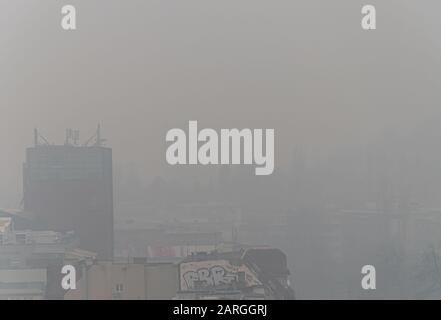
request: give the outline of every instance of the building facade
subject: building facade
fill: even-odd
[[[26,150],[26,161],[23,168],[24,185],[24,210],[33,214],[35,221],[32,229],[63,231],[61,232],[74,231],[79,240],[81,248],[97,253],[99,258],[105,260],[113,260],[113,195],[112,172],[112,150],[101,146],[51,145],[36,145]]]

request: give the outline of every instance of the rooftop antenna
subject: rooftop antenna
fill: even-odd
[[[100,124],[98,124],[96,134],[96,141],[95,145],[97,146],[101,146],[101,133]]]
[[[46,145],[46,146],[50,145],[50,144],[47,139],[40,134],[37,129],[38,128],[34,128],[34,146],[37,147],[42,145]],[[45,143],[40,143],[40,141],[41,140]]]
[[[84,143],[84,146],[88,146],[91,141],[95,139],[95,143],[92,145],[100,147],[105,145],[106,139],[101,138],[101,129],[100,124],[98,124],[97,129],[94,135],[90,138]]]
[[[78,146],[78,145],[80,134],[79,130],[66,129],[66,136],[65,145],[67,145]]]

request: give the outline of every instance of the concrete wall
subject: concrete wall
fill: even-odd
[[[125,299],[133,300],[146,299],[170,299],[174,297],[178,289],[178,270],[176,265],[170,264],[156,264],[152,265],[136,264],[127,264],[107,262],[101,262],[89,267],[87,272],[77,282],[77,289],[68,291],[65,295],[65,300],[79,300],[83,299],[92,300],[102,300]],[[118,292],[117,287],[121,290]]]
[[[164,300],[172,299],[176,295],[179,286],[178,269],[177,265],[167,263],[167,264],[146,265],[146,299],[151,300],[166,299]]]
[[[114,264],[110,262],[101,262],[90,267],[88,270],[77,283],[77,289],[66,292],[65,299],[70,300],[84,299],[93,300],[133,299],[134,300],[145,299],[144,271],[144,265],[138,264]],[[117,286],[120,286],[121,290],[117,292]]]

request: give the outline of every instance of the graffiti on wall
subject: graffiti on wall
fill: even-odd
[[[183,263],[180,266],[180,273],[181,277],[180,282],[182,291],[204,288],[227,286],[242,279],[244,286],[250,286],[259,285],[260,282],[254,274],[246,265],[234,266],[226,260],[213,260],[209,261],[203,261]]]

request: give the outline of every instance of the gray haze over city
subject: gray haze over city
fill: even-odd
[[[219,204],[234,208],[241,220],[234,220],[238,240],[244,244],[278,247],[287,255],[291,283],[297,299],[408,298],[441,298],[441,284],[436,266],[441,257],[441,46],[439,14],[441,3],[435,0],[403,0],[373,1],[346,0],[324,1],[311,0],[281,1],[244,0],[202,1],[116,0],[62,1],[76,6],[78,30],[67,33],[60,28],[60,1],[0,0],[0,206],[20,209],[23,197],[22,172],[26,148],[33,145],[34,127],[51,143],[64,144],[65,128],[79,129],[82,142],[94,134],[98,122],[108,147],[113,149],[114,213],[116,225],[134,221],[148,225],[204,219],[203,211],[197,218],[187,213],[189,206]],[[165,160],[167,130],[174,128],[187,130],[188,120],[197,120],[200,128],[275,128],[275,170],[271,176],[255,176],[252,166],[169,166]],[[377,30],[367,32],[360,27],[361,7],[368,2],[377,8]],[[361,290],[361,266],[374,265],[377,271],[377,289],[371,293]],[[186,216],[180,214],[181,207],[186,207]]]

